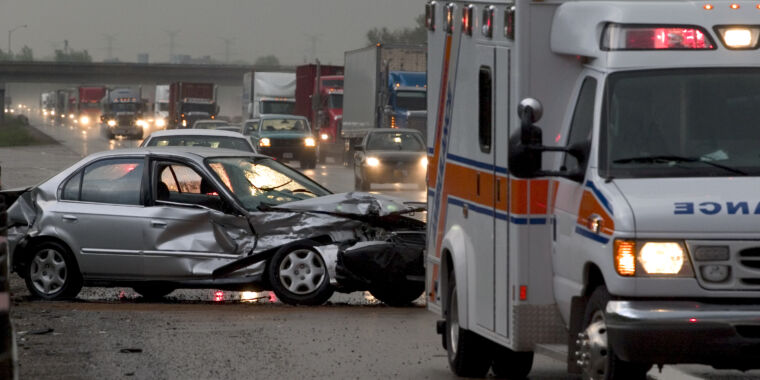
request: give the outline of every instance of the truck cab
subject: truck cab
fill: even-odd
[[[320,95],[318,107],[314,116],[314,126],[319,138],[318,151],[318,162],[325,163],[327,155],[337,156],[342,153],[344,147],[339,128],[342,121],[343,113],[343,75],[337,75],[333,76],[325,76],[320,78],[319,89]]]
[[[415,129],[425,135],[426,131],[427,107],[427,73],[415,72],[390,71],[388,81],[388,100],[385,110],[386,124],[392,128],[402,128]]]
[[[563,352],[570,371],[592,379],[644,378],[652,365],[692,363],[744,370],[758,368],[760,333],[760,206],[756,192],[760,187],[760,159],[756,148],[760,133],[753,123],[760,115],[760,63],[756,3],[749,1],[722,2],[542,1],[473,3],[429,1],[425,12],[429,34],[430,117],[428,121],[428,308],[444,317],[438,324],[453,372],[463,376],[483,376],[491,367],[498,377],[525,377],[530,370],[534,352]]]
[[[112,139],[117,135],[128,136],[137,139],[141,139],[144,134],[144,130],[147,126],[146,122],[143,118],[143,114],[145,110],[145,105],[141,97],[141,91],[130,88],[119,88],[115,89],[108,89],[105,96],[101,102],[102,109],[101,114],[102,128],[107,138]]]

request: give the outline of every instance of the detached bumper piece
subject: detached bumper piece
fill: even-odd
[[[753,305],[739,305],[704,303],[685,301],[610,301],[606,310],[609,345],[621,359],[632,362],[661,364],[692,363],[706,364],[718,368],[747,370],[760,368],[760,363],[757,359],[760,355],[760,307]]]

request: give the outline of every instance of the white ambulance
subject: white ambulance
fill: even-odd
[[[643,378],[653,364],[702,363],[721,368],[760,368],[760,193],[760,1],[623,1],[493,0],[489,1],[430,1],[425,8],[429,38],[428,135],[429,157],[427,296],[429,309],[445,317],[438,325],[452,370],[460,376],[484,376],[490,367],[499,376],[521,378],[530,372],[534,352],[567,352],[568,370],[595,379]]]

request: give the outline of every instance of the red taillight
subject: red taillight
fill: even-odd
[[[222,291],[216,291],[214,294],[214,301],[217,302],[222,302],[224,299],[224,292]]]
[[[607,50],[706,50],[715,49],[711,39],[702,28],[694,26],[668,26],[658,27],[629,25],[609,24],[605,30],[602,42],[602,49]]]
[[[489,6],[483,10],[482,27],[482,33],[485,37],[489,38],[493,38],[493,28],[494,10],[494,6]]]
[[[520,287],[520,292],[519,296],[521,301],[523,301],[527,300],[527,286],[523,285],[521,286]]]

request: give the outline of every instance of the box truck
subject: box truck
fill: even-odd
[[[338,129],[342,119],[343,85],[344,79],[342,66],[323,65],[319,63],[300,66],[296,68],[296,95],[295,114],[306,117],[310,121],[312,129],[318,138],[317,153],[319,163],[324,163],[327,156],[341,157],[344,144]]]
[[[295,114],[296,73],[274,72],[250,72],[244,74],[243,83],[243,99],[242,103],[243,111],[243,120],[259,118],[261,114],[284,114],[291,115]]]
[[[217,96],[217,87],[212,83],[201,83],[175,82],[170,85],[169,92],[169,110],[170,128],[192,128],[195,121],[207,119],[215,119],[219,111],[219,107],[216,100]]]

